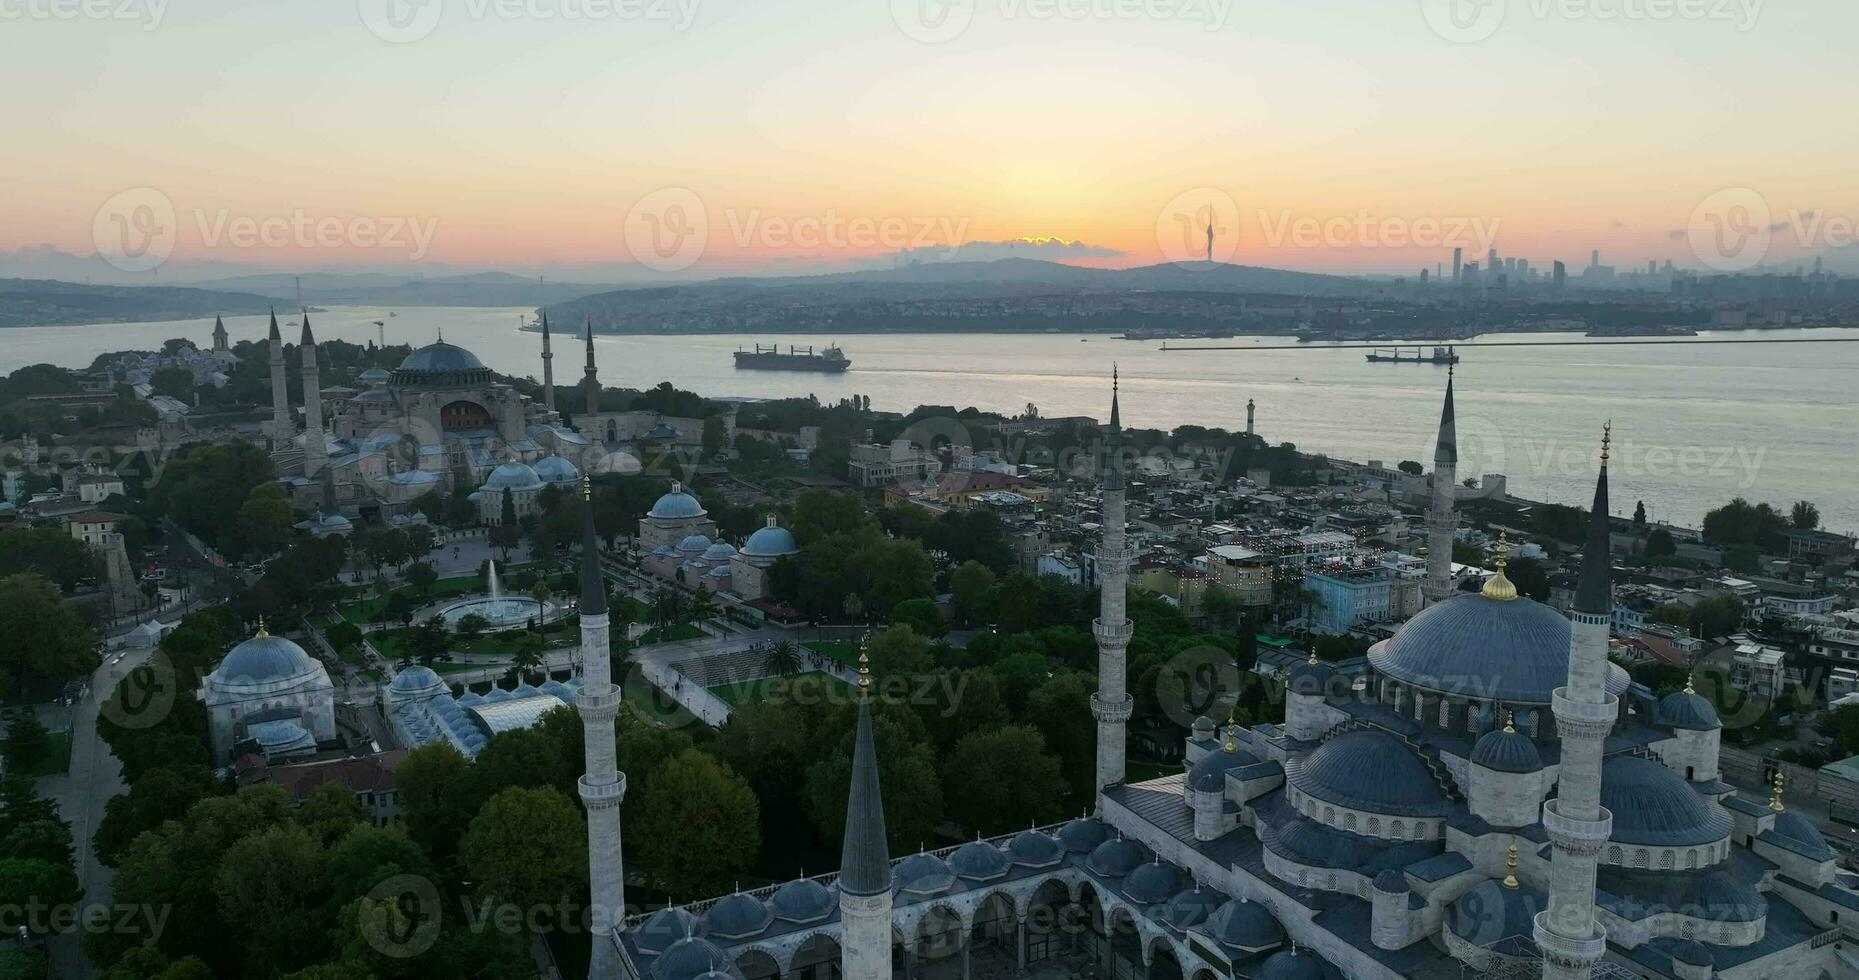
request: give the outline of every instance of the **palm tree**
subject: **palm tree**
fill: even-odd
[[[700,583],[688,606],[687,611],[689,618],[699,623],[706,623],[715,618],[719,612],[719,608],[714,598],[714,594],[706,584]]]
[[[800,672],[802,665],[799,646],[791,640],[783,639],[772,644],[765,660],[765,666],[770,674],[778,676],[790,676]]]
[[[512,664],[515,671],[521,674],[536,670],[543,664],[541,642],[531,638],[523,641],[517,648],[514,654]]]
[[[857,623],[863,615],[864,605],[862,598],[856,593],[849,593],[843,598],[842,608],[847,618],[848,623]]]

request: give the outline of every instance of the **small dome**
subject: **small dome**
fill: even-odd
[[[812,879],[798,879],[781,886],[771,898],[769,903],[775,918],[794,923],[807,923],[827,918],[838,905],[830,889]]]
[[[1259,758],[1243,750],[1225,751],[1223,747],[1209,752],[1189,770],[1187,781],[1190,788],[1198,792],[1217,793],[1224,791],[1226,774],[1231,770],[1260,763]]]
[[[955,884],[955,877],[948,865],[940,859],[928,854],[916,854],[900,862],[892,874],[895,886],[906,892],[921,895],[934,894],[947,891]]]
[[[1371,813],[1402,816],[1441,816],[1449,809],[1447,796],[1429,767],[1396,737],[1379,730],[1355,730],[1330,739],[1304,758],[1287,766],[1289,781],[1299,790],[1320,800]]]
[[[1539,750],[1532,739],[1520,732],[1497,729],[1482,735],[1473,748],[1470,760],[1472,764],[1496,771],[1510,773],[1530,773],[1540,771],[1543,765]]]
[[[390,376],[390,372],[384,368],[369,368],[356,376],[359,381],[371,383],[385,382]]]
[[[1052,837],[1037,831],[1029,830],[1016,835],[1007,846],[1008,857],[1014,864],[1029,867],[1048,867],[1059,863],[1065,856],[1065,847]]]
[[[316,670],[320,665],[296,643],[283,637],[266,634],[261,631],[259,635],[237,644],[221,662],[214,673],[222,683],[250,684],[273,682],[291,679]]]
[[[1405,874],[1395,869],[1389,868],[1380,872],[1374,879],[1374,886],[1376,890],[1388,893],[1401,894],[1409,892],[1411,887]]]
[[[698,918],[683,907],[668,907],[654,913],[632,934],[635,944],[643,951],[654,953],[662,952],[678,941],[695,936],[698,928]]]
[[[1058,840],[1069,853],[1088,854],[1110,838],[1109,828],[1102,822],[1094,818],[1079,818],[1064,825],[1058,832]]]
[[[1722,728],[1717,712],[1708,699],[1694,692],[1679,691],[1666,696],[1658,702],[1657,716],[1660,723],[1675,729],[1705,731]]]
[[[1123,884],[1125,895],[1132,902],[1143,905],[1150,905],[1165,901],[1181,888],[1181,874],[1175,867],[1157,860],[1141,865],[1128,874]]]
[[[544,482],[560,486],[580,484],[581,478],[580,470],[571,462],[559,456],[552,455],[539,460],[534,466],[534,471]]]
[[[725,542],[718,541],[710,545],[702,554],[704,560],[713,562],[726,561],[735,555],[737,551],[734,547]]]
[[[1611,840],[1620,843],[1660,846],[1685,846],[1722,840],[1730,833],[1730,817],[1719,808],[1707,805],[1678,774],[1657,761],[1635,756],[1615,756],[1604,761],[1600,802],[1613,816]]]
[[[1205,715],[1200,715],[1195,718],[1192,724],[1193,737],[1197,741],[1206,741],[1214,738],[1216,734],[1216,724],[1211,718]]]
[[[512,461],[497,466],[487,477],[481,489],[500,491],[510,490],[519,491],[539,490],[543,485],[542,479],[532,467],[520,462]]]
[[[773,523],[771,519],[768,525],[754,532],[747,540],[742,549],[742,554],[751,557],[778,557],[796,554],[800,549],[791,533]]]
[[[674,483],[672,490],[659,498],[647,514],[648,518],[670,519],[701,518],[707,513],[695,498],[682,490],[679,484]]]
[[[1205,930],[1214,940],[1229,948],[1255,951],[1279,945],[1286,941],[1286,934],[1282,924],[1277,921],[1266,906],[1241,899],[1232,899],[1220,906],[1207,920]]]
[[[1324,980],[1325,974],[1323,960],[1306,950],[1286,950],[1275,953],[1266,959],[1257,975],[1258,980]]]
[[[1128,875],[1150,859],[1145,847],[1134,841],[1120,837],[1106,841],[1093,850],[1087,860],[1087,867],[1101,877],[1120,878]]]
[[[710,539],[700,534],[692,534],[682,539],[676,547],[679,552],[701,554],[709,549],[711,544]]]
[[[1334,669],[1328,664],[1321,661],[1314,663],[1307,660],[1294,667],[1287,682],[1287,689],[1290,693],[1308,696],[1322,696],[1327,693],[1334,676]]]
[[[976,840],[963,845],[955,850],[948,860],[948,865],[957,877],[969,880],[988,880],[1005,876],[1011,868],[1006,856],[996,847],[983,841]]]
[[[1548,905],[1542,893],[1525,886],[1510,888],[1495,880],[1487,880],[1474,886],[1454,901],[1448,912],[1448,926],[1457,937],[1479,948],[1490,948],[1506,940],[1521,939],[1533,941],[1535,916]]]
[[[429,667],[414,665],[403,669],[396,674],[389,686],[388,695],[389,700],[396,703],[424,699],[449,693],[449,689],[439,675]]]
[[[315,749],[315,738],[296,721],[281,719],[257,723],[250,726],[249,733],[267,756],[293,751]]]
[[[1777,815],[1770,830],[1762,834],[1760,839],[1776,839],[1777,844],[1808,858],[1821,861],[1834,859],[1836,856],[1815,826],[1796,812],[1788,811]]]
[[[703,917],[706,935],[733,940],[741,940],[757,935],[766,930],[774,916],[768,906],[758,899],[744,893],[736,893],[722,898],[713,903]]]
[[[694,980],[713,971],[728,971],[733,964],[724,951],[706,939],[686,938],[673,943],[653,960],[649,971],[653,980]]]
[[[1224,903],[1225,897],[1218,892],[1196,886],[1182,890],[1157,911],[1156,916],[1177,931],[1200,926]]]

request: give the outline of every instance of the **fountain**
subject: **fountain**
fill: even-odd
[[[497,628],[521,625],[533,619],[540,623],[550,619],[556,610],[555,604],[528,597],[504,597],[495,562],[489,563],[487,594],[463,599],[444,606],[436,613],[449,628],[456,628],[460,620],[469,615],[476,615],[484,619],[490,627]]]

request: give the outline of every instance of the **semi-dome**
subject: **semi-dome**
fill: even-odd
[[[1496,729],[1481,736],[1474,746],[1470,759],[1472,764],[1500,772],[1513,773],[1534,773],[1544,768],[1541,755],[1534,741],[1528,736],[1514,730]]]
[[[649,518],[670,519],[701,518],[707,513],[696,498],[682,490],[681,484],[673,483],[672,489],[657,500],[647,515]]]
[[[1181,874],[1174,866],[1155,860],[1141,865],[1128,874],[1123,884],[1124,896],[1136,904],[1150,905],[1165,901],[1181,888]]]
[[[1334,737],[1303,758],[1287,765],[1288,779],[1299,791],[1326,802],[1370,813],[1400,816],[1443,816],[1449,811],[1449,799],[1432,772],[1400,739],[1379,730],[1356,730]]]
[[[733,965],[727,954],[712,942],[701,938],[686,938],[673,943],[654,959],[650,968],[651,980],[694,980],[712,971],[727,971]]]
[[[449,693],[449,688],[435,671],[426,666],[414,665],[400,670],[389,685],[388,696],[390,701],[397,703],[424,699]]]
[[[989,880],[1006,875],[1010,869],[1010,863],[1000,849],[986,842],[977,840],[965,844],[955,850],[948,859],[948,865],[956,876],[968,880]]]
[[[683,907],[668,907],[651,914],[632,934],[633,941],[641,950],[651,953],[662,952],[678,941],[693,937],[698,932],[698,918]]]
[[[1079,818],[1066,823],[1058,832],[1058,840],[1068,852],[1087,855],[1110,838],[1109,828],[1101,821],[1094,818]]]
[[[1334,670],[1329,664],[1316,660],[1315,655],[1294,667],[1287,681],[1287,689],[1290,693],[1309,696],[1322,696],[1326,694],[1334,677]]]
[[[1243,950],[1259,950],[1279,945],[1286,941],[1286,931],[1265,905],[1241,899],[1232,899],[1220,906],[1206,921],[1204,931],[1217,942],[1229,948]]]
[[[1417,614],[1392,638],[1375,645],[1369,652],[1370,663],[1378,672],[1425,690],[1496,701],[1549,704],[1554,690],[1567,684],[1570,623],[1560,612],[1529,599],[1501,599],[1466,593],[1436,604]],[[1630,682],[1623,668],[1609,664],[1606,686],[1609,693],[1621,694]]]
[[[1810,859],[1820,861],[1831,860],[1837,857],[1816,827],[1798,813],[1788,811],[1776,815],[1771,829],[1763,833],[1759,839],[1771,842]]]
[[[292,679],[319,669],[319,663],[294,642],[283,637],[270,635],[261,629],[257,635],[236,645],[222,661],[214,673],[222,683],[241,684],[258,684]]]
[[[539,460],[533,467],[535,472],[544,482],[557,485],[572,485],[579,484],[581,480],[581,473],[574,463],[562,457],[552,455]]]
[[[1274,953],[1265,960],[1256,976],[1260,980],[1324,980],[1325,974],[1323,960],[1307,951],[1293,949]]]
[[[713,903],[703,917],[705,932],[710,936],[733,940],[745,939],[759,934],[767,929],[774,915],[767,905],[754,897],[741,892],[724,897]]]
[[[1149,856],[1145,848],[1135,841],[1119,837],[1104,842],[1092,851],[1087,861],[1087,867],[1101,877],[1120,878],[1128,875],[1147,861]]]
[[[1509,940],[1533,940],[1535,916],[1546,908],[1546,900],[1542,893],[1526,886],[1508,887],[1496,880],[1487,880],[1471,888],[1453,902],[1448,913],[1448,926],[1457,937],[1475,946],[1487,949]]]
[[[1050,867],[1062,861],[1065,855],[1065,847],[1052,837],[1034,830],[1028,830],[1016,835],[1007,846],[1007,855],[1013,864],[1029,867]]]
[[[525,491],[542,489],[543,482],[536,470],[524,463],[512,460],[495,467],[487,477],[481,489],[493,491]]]
[[[1660,723],[1675,729],[1705,731],[1722,728],[1718,714],[1709,700],[1688,687],[1685,691],[1675,692],[1664,697],[1658,703],[1657,716]]]
[[[1398,870],[1390,868],[1381,871],[1375,878],[1373,883],[1376,890],[1388,893],[1397,894],[1407,893],[1412,889],[1405,874]]]
[[[1197,884],[1178,893],[1156,912],[1155,916],[1177,931],[1200,926],[1224,903],[1225,897],[1219,892],[1202,888]]]
[[[1681,776],[1659,762],[1641,757],[1623,755],[1607,759],[1603,765],[1600,803],[1612,814],[1612,842],[1658,846],[1688,846],[1718,841],[1729,835],[1731,820],[1720,808],[1707,805]]]
[[[899,863],[893,873],[894,884],[903,891],[921,895],[934,894],[949,890],[955,883],[955,877],[949,866],[942,860],[930,854],[916,854]]]
[[[251,724],[247,733],[258,745],[265,755],[272,756],[299,751],[310,751],[315,749],[315,738],[296,721],[281,719]]]
[[[829,888],[812,879],[798,879],[782,885],[770,898],[769,905],[775,917],[784,921],[799,923],[818,921],[827,918],[837,906],[837,901]]]
[[[1231,752],[1222,748],[1210,752],[1190,768],[1187,779],[1189,787],[1195,791],[1215,793],[1224,791],[1226,774],[1231,770],[1260,763],[1260,759],[1250,753],[1236,748]]]
[[[776,524],[772,514],[766,526],[754,532],[747,540],[741,550],[742,554],[749,557],[779,557],[795,554],[800,550],[791,533]]]

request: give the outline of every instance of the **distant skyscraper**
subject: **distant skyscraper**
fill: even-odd
[[[1494,274],[1500,269],[1500,260],[1498,252],[1495,248],[1488,249],[1487,260],[1485,268],[1489,270]]]
[[[1453,254],[1453,264],[1452,271],[1453,283],[1461,282],[1463,261],[1463,247],[1455,247]]]
[[[1421,286],[1424,287],[1428,284],[1430,270],[1423,267],[1420,271],[1419,276]]]
[[[1557,260],[1553,262],[1552,271],[1552,283],[1554,288],[1560,289],[1565,285],[1566,277],[1566,266],[1562,261]]]
[[[1591,259],[1590,268],[1597,268],[1600,266],[1599,257],[1599,250],[1598,249],[1591,251]]]
[[[1658,269],[1657,260],[1649,260],[1647,270],[1648,275],[1651,276],[1657,275]]]

